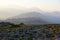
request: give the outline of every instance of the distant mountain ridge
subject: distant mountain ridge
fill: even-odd
[[[22,13],[16,16],[10,18],[4,21],[8,22],[17,23],[18,24],[22,22],[24,23],[31,24],[60,24],[60,12],[52,12],[48,13],[46,12],[40,11],[37,9],[38,10],[34,9],[36,10],[31,10],[24,13]],[[54,16],[54,14],[55,14],[55,15]]]
[[[30,12],[28,13],[19,15],[19,16],[12,17],[12,18],[7,20],[8,22],[19,23],[23,22],[24,23],[33,24],[37,24],[46,23],[42,15],[43,14],[41,14],[38,12]]]

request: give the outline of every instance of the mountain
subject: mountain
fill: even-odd
[[[45,20],[45,16],[40,13],[40,12],[33,11],[31,12],[24,13],[14,17],[10,18],[5,21],[15,23],[21,23],[21,22],[29,24],[44,24],[49,23]]]
[[[36,8],[37,9],[34,9],[26,10],[26,12],[22,12],[22,13],[16,16],[14,16],[10,18],[9,18],[6,20],[4,21],[13,23],[17,24],[21,23],[34,24],[60,24],[60,12],[57,11],[53,12],[45,12],[40,10]]]
[[[52,12],[47,13],[47,15],[58,18],[60,17],[60,12],[56,11]]]
[[[49,20],[50,22],[51,20],[52,24],[60,24],[60,12],[56,11],[53,12],[50,12],[45,14],[49,17],[47,17]]]
[[[0,22],[3,22],[5,20],[0,20]]]

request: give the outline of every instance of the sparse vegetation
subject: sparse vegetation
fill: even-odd
[[[38,38],[42,40],[48,38],[51,40],[57,40],[55,39],[60,38],[60,24],[53,24],[41,25],[30,25],[32,26],[28,25],[28,26],[23,23],[22,23],[19,25],[17,25],[9,23],[10,24],[6,23],[5,24],[4,23],[0,24],[0,34],[1,40],[3,39],[8,40],[6,39],[10,40],[14,40],[15,37],[17,40],[21,40],[25,39],[26,40],[31,40],[38,39]],[[20,26],[21,24],[22,26]],[[25,26],[23,26],[23,25],[24,25]],[[25,29],[25,27],[26,27],[26,28]]]

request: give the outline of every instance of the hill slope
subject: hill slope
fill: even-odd
[[[60,12],[55,12],[57,11],[53,12],[48,12],[48,13],[41,11],[37,9],[38,10],[34,9],[36,10],[28,10],[27,12],[19,14],[19,15],[12,17],[4,21],[15,23],[18,23],[16,24],[23,22],[23,23],[32,24],[60,24]]]
[[[8,22],[17,23],[22,23],[20,22],[31,24],[43,24],[41,23],[45,24],[43,23],[49,23],[45,20],[44,16],[45,18],[45,16],[38,12],[27,12],[29,13],[21,14],[19,15],[11,18],[7,20]]]

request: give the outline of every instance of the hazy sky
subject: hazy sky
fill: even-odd
[[[1,19],[5,17],[14,16],[13,15],[15,14],[16,15],[18,11],[19,12],[21,8],[22,10],[27,8],[27,9],[31,8],[35,8],[33,7],[38,8],[44,11],[60,11],[60,0],[0,0],[0,17],[3,17]],[[16,12],[14,12],[15,10]],[[11,10],[12,10],[12,11],[11,12]],[[18,14],[19,14],[20,13],[18,13]],[[9,15],[10,16],[8,16],[8,15]]]

